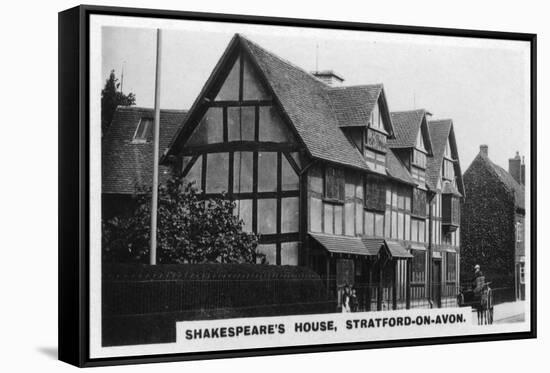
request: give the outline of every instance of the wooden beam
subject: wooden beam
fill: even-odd
[[[266,142],[246,141],[231,141],[231,142],[208,144],[193,146],[188,146],[183,150],[182,155],[193,155],[199,153],[214,153],[234,151],[258,151],[275,152],[279,151],[286,152],[293,152],[299,150],[299,146],[295,144],[285,143]]]

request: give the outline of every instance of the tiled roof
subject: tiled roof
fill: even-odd
[[[406,183],[411,184],[416,184],[410,173],[405,166],[401,161],[394,153],[391,149],[388,149],[386,156],[386,170],[388,175],[395,179],[400,180]]]
[[[135,131],[142,117],[149,118],[154,118],[154,110],[149,108],[119,106],[115,112],[111,126],[102,139],[102,193],[123,194],[134,194],[145,187],[151,186],[153,169],[153,143],[149,141],[145,143],[136,143],[132,142]],[[176,110],[161,110],[160,119],[160,155],[167,148],[178,127],[182,124],[186,115],[186,111]],[[167,168],[161,166],[160,173],[162,183],[163,175],[166,175]]]
[[[412,255],[398,242],[397,241],[385,240],[386,246],[388,249],[390,253],[393,258],[412,258]]]
[[[308,233],[313,238],[329,252],[356,255],[377,255],[371,253],[371,250],[367,249],[359,237],[353,237],[337,235],[333,235],[316,233]]]
[[[451,151],[455,140],[454,136],[453,123],[451,119],[441,119],[428,121],[428,128],[430,136],[432,148],[432,157],[427,157],[426,182],[429,189],[436,190],[438,180],[440,176],[445,150],[447,139],[449,139],[451,146]],[[457,154],[455,154],[455,161],[458,168],[458,172],[456,172],[456,182],[459,193],[464,197],[464,188],[460,165]]]
[[[433,156],[427,158],[426,183],[430,189],[435,190],[440,176],[443,158],[447,139],[449,135],[452,124],[452,120],[447,119],[443,120],[428,121],[428,127],[432,144],[432,150]]]
[[[365,126],[368,124],[371,114],[383,89],[382,84],[376,84],[372,85],[367,85],[340,87],[332,87],[329,91],[329,98],[338,122],[338,125],[342,127]]]
[[[304,70],[264,49],[253,42],[237,34],[232,40],[202,91],[201,95],[206,94],[216,72],[239,44],[251,58],[252,63],[257,67],[262,77],[274,94],[274,98],[280,105],[283,112],[288,118],[298,137],[312,157],[334,163],[367,171],[371,171],[359,149],[348,139],[341,128],[353,126],[366,126],[377,99],[382,98],[384,107],[386,109],[383,86],[379,84],[342,87],[331,87]],[[411,184],[415,184],[406,166],[389,150],[386,162],[387,174],[392,178]],[[390,135],[394,135],[391,116],[388,116],[387,124]],[[189,135],[193,129],[186,126],[177,134]],[[170,146],[176,148],[179,141],[175,137]],[[201,101],[199,97],[193,107],[199,105]]]
[[[324,160],[366,170],[369,170],[360,152],[346,137],[339,127],[337,116],[333,109],[330,94],[331,88],[305,71],[271,53],[254,43],[240,36],[241,42],[248,51],[271,87],[285,112],[294,126],[299,136],[312,156]]]
[[[384,240],[380,238],[374,238],[362,237],[361,240],[364,246],[369,253],[369,255],[377,255],[384,244]]]
[[[392,112],[391,117],[395,135],[395,139],[388,140],[388,146],[391,148],[410,148],[415,147],[419,131],[424,117],[427,112],[423,109],[414,110],[397,112]],[[429,144],[425,145],[429,147]]]
[[[521,185],[513,178],[511,174],[501,167],[492,162],[489,158],[485,156],[480,153],[476,158],[479,158],[493,170],[501,181],[507,188],[510,192],[514,194],[514,198],[515,204],[517,208],[525,209],[525,187]]]

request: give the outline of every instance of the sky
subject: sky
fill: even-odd
[[[118,78],[124,71],[122,88],[125,93],[134,92],[137,106],[153,107],[156,45],[156,27],[162,27],[161,109],[189,109],[224,51],[233,35],[238,32],[275,54],[308,71],[331,69],[344,78],[344,85],[383,83],[390,110],[395,111],[424,108],[433,114],[433,119],[449,118],[453,120],[461,166],[464,172],[478,153],[480,143],[489,145],[489,157],[507,170],[509,159],[518,151],[528,159],[529,149],[529,45],[523,42],[355,31],[329,30],[206,22],[153,20],[149,25],[131,20],[122,23],[119,16],[113,26],[103,26],[101,41],[101,65],[103,84],[113,68]]]

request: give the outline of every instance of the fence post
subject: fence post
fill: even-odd
[[[382,285],[383,273],[383,267],[381,263],[379,263],[379,280],[378,284],[377,303],[377,310],[380,311],[382,310],[382,295],[383,289]]]
[[[406,309],[410,309],[411,295],[411,267],[412,261],[409,257],[406,261]]]
[[[398,266],[399,260],[395,260],[395,262],[393,266],[392,281],[392,291],[393,295],[392,300],[392,309],[395,310],[397,309],[397,283],[396,279],[398,271]]]

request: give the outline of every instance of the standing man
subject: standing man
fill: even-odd
[[[483,273],[480,268],[480,264],[476,264],[474,267],[474,277],[472,281],[472,285],[475,297],[476,296],[480,296],[482,290],[485,283],[485,277]]]

